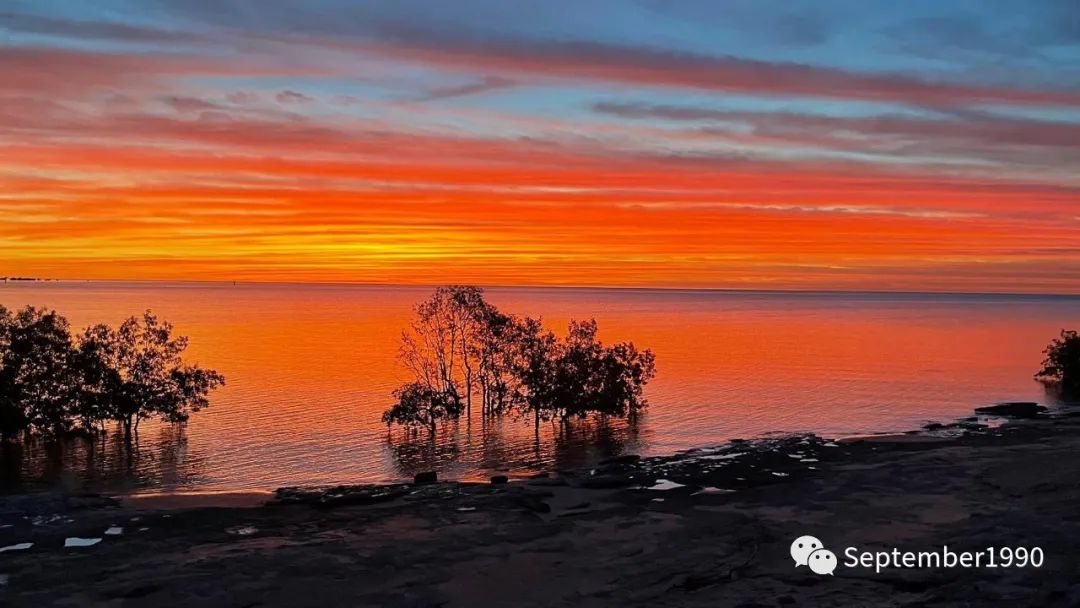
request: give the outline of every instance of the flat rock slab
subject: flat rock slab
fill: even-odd
[[[1047,411],[1047,408],[1036,403],[1030,402],[1012,402],[1008,403],[1003,403],[992,406],[980,407],[975,410],[977,414],[1023,418],[1031,418]]]

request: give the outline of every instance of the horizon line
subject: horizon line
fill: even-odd
[[[750,293],[788,295],[811,294],[857,294],[896,295],[955,296],[1040,297],[1071,299],[1080,299],[1080,293],[961,291],[942,291],[899,289],[895,290],[857,289],[793,289],[771,288],[715,287],[629,286],[609,285],[488,284],[447,282],[433,283],[403,283],[348,281],[276,281],[254,280],[202,279],[83,279],[30,277],[13,280],[5,276],[0,284],[15,283],[150,283],[167,284],[278,285],[416,288],[436,288],[449,285],[475,285],[484,289],[582,290],[607,291],[730,293]]]

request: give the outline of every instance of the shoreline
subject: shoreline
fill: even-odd
[[[1030,419],[1013,419],[995,428],[964,420],[921,432],[836,442],[805,436],[760,439],[654,458],[620,457],[593,468],[502,484],[444,482],[341,487],[331,492],[278,494],[278,506],[236,504],[238,494],[215,495],[233,504],[154,504],[154,498],[90,504],[35,521],[1,516],[0,547],[33,541],[31,549],[0,553],[0,587],[13,606],[87,605],[162,606],[309,606],[356,605],[731,606],[846,605],[956,606],[973,605],[1050,606],[1080,603],[1075,542],[1080,526],[1074,507],[1080,496],[1080,413],[1064,409]],[[793,566],[788,552],[792,537],[815,534],[843,560],[841,548],[927,550],[944,545],[969,551],[991,546],[1040,547],[1047,559],[1039,569],[888,569],[883,572],[842,566],[829,578]],[[64,537],[103,538],[93,547],[63,549]],[[102,536],[108,527],[123,527],[120,535]]]
[[[642,456],[628,453],[601,460],[590,466],[565,470],[555,469],[534,472],[492,471],[490,476],[506,475],[510,484],[526,482],[540,475],[557,475],[572,476],[583,471],[632,458],[647,462],[677,461],[692,455],[707,452],[711,453],[740,450],[791,438],[815,437],[823,441],[844,444],[854,442],[893,443],[925,443],[943,441],[955,438],[956,434],[975,430],[996,428],[1007,423],[1007,418],[973,415],[958,418],[947,424],[929,422],[916,430],[869,432],[825,438],[811,431],[800,432],[774,431],[748,439],[730,439],[721,443],[694,447],[665,454]],[[412,483],[406,478],[392,480],[284,486],[268,489],[183,490],[171,492],[150,490],[101,494],[115,498],[126,504],[137,505],[143,508],[178,509],[208,506],[233,507],[258,507],[273,499],[281,489],[297,489],[317,492],[335,488],[352,487],[374,489],[386,487],[398,487]],[[440,475],[439,482],[467,486],[487,486],[489,481],[473,479],[444,478]]]
[[[371,480],[344,480],[313,484],[292,484],[288,486],[243,486],[234,487],[215,485],[204,487],[193,485],[167,489],[152,486],[121,488],[107,485],[80,487],[80,482],[58,484],[56,480],[34,479],[18,482],[0,492],[0,508],[6,500],[37,496],[55,500],[68,496],[90,495],[108,497],[123,501],[139,501],[145,504],[166,505],[170,508],[183,508],[191,506],[259,506],[261,498],[271,497],[280,487],[327,488],[345,485],[381,486],[411,483],[408,477],[383,477]],[[1001,419],[985,416],[956,416],[952,422],[943,424],[932,419],[925,419],[922,426],[915,430],[901,428],[885,431],[850,431],[830,436],[827,440],[844,443],[852,441],[885,441],[895,438],[900,441],[911,441],[913,436],[925,437],[934,427],[954,429],[967,422],[979,421],[990,426],[1001,423]],[[675,459],[684,454],[704,450],[724,449],[735,443],[753,443],[794,436],[823,436],[812,430],[773,430],[754,435],[749,439],[733,438],[663,453],[654,453],[650,450],[641,451],[641,458],[651,460]],[[554,463],[542,463],[537,466],[518,468],[491,468],[467,473],[466,476],[443,478],[443,470],[437,470],[441,480],[465,484],[485,484],[492,475],[507,475],[512,482],[526,480],[538,473],[554,473],[560,470]],[[640,452],[629,451],[622,454],[591,460],[593,464],[575,464],[571,470],[591,468],[604,461]],[[1052,408],[1070,407],[1067,402],[1053,404]],[[418,473],[427,469],[415,468]],[[82,439],[77,434],[71,439]]]
[[[177,510],[212,507],[231,508],[259,508],[275,502],[275,497],[281,490],[295,490],[317,493],[343,488],[360,488],[368,490],[412,485],[407,478],[391,480],[282,486],[270,489],[186,489],[167,491],[153,489],[112,492],[106,491],[64,491],[40,487],[0,494],[0,526],[5,525],[4,516],[12,512],[11,503],[40,515],[41,509],[60,506],[58,510],[65,510],[64,501],[86,499],[86,503],[145,510]],[[770,451],[770,445],[812,438],[823,443],[849,444],[858,443],[913,444],[936,443],[960,438],[967,434],[990,431],[1024,419],[1009,416],[983,415],[976,414],[957,417],[951,423],[928,422],[916,430],[868,432],[825,438],[812,431],[772,431],[749,439],[733,438],[720,443],[693,447],[666,454],[644,456],[628,453],[600,460],[590,466],[563,470],[555,468],[534,472],[492,471],[492,476],[507,476],[509,485],[525,483],[538,477],[560,476],[569,479],[580,476],[582,472],[613,464],[625,464],[628,458],[634,463],[670,464],[692,459],[699,455],[750,451],[755,452]],[[489,481],[469,479],[443,478],[438,471],[438,483],[465,487],[488,486]],[[1068,409],[1068,403],[1043,412],[1042,416],[1049,418]],[[41,497],[43,505],[36,505],[35,497]]]

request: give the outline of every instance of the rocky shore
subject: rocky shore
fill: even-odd
[[[281,489],[273,495],[114,500],[110,497],[37,495],[0,498],[0,604],[14,606],[575,606],[1080,606],[1080,417],[1066,411],[1046,412],[1030,405],[1010,404],[952,424],[932,424],[917,432],[832,442],[809,434],[749,440],[657,458],[620,457],[588,470],[556,472],[523,480],[493,479],[492,484],[465,484],[424,479],[412,484]],[[1040,548],[1046,559],[1039,568],[869,568],[845,566],[844,551],[932,551],[944,546],[956,551],[982,551],[991,547]],[[795,566],[789,552],[793,539],[815,535],[841,562],[831,577]]]

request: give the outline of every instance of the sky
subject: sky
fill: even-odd
[[[1080,293],[1080,4],[1074,0],[970,1],[595,0],[590,2],[225,0],[5,1],[0,7],[0,275],[77,279],[161,279],[390,283]]]

